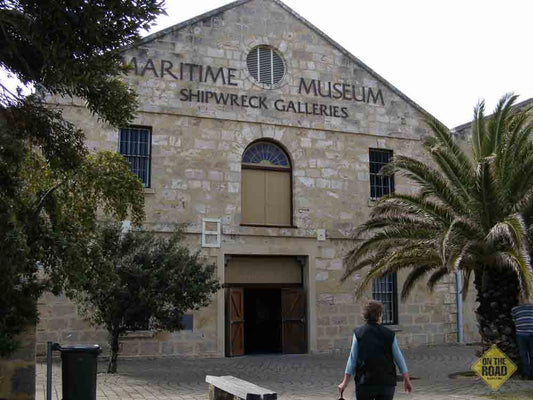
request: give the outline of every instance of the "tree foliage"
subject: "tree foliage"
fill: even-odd
[[[24,83],[38,84],[48,92],[54,94],[76,96],[85,100],[89,109],[111,124],[118,125],[132,119],[136,109],[135,94],[119,79],[126,67],[122,65],[120,49],[131,44],[138,38],[138,29],[143,28],[148,29],[152,21],[162,12],[163,0],[130,0],[126,1],[110,0],[0,0],[0,65],[13,73]]]
[[[143,218],[143,189],[140,180],[129,172],[127,163],[121,156],[107,152],[91,154],[85,149],[83,132],[65,120],[59,111],[51,108],[42,101],[45,95],[76,96],[84,100],[89,110],[105,122],[117,126],[126,124],[135,115],[136,95],[119,80],[125,69],[120,60],[120,49],[133,43],[138,37],[138,29],[147,27],[162,11],[163,1],[154,0],[108,1],[71,0],[0,0],[0,66],[36,90],[36,94],[24,97],[19,93],[12,93],[0,84],[0,242],[0,272],[3,277],[0,283],[0,356],[9,355],[16,347],[16,335],[28,325],[37,321],[36,301],[44,289],[51,289],[56,292],[82,281],[87,265],[84,260],[85,247],[90,241],[97,217],[101,212],[117,219],[131,218],[133,222],[140,223]]]
[[[87,248],[87,260],[90,265],[89,272],[85,274],[83,283],[70,293],[75,297],[83,313],[91,323],[105,326],[110,335],[111,354],[108,371],[112,373],[116,372],[119,347],[119,336],[127,331],[133,331],[150,329],[174,331],[182,328],[182,318],[185,312],[208,305],[212,294],[221,288],[214,274],[216,266],[202,264],[198,253],[191,253],[181,242],[182,236],[179,230],[167,239],[148,232],[138,231],[122,232],[121,225],[108,223],[100,226],[94,239]]]
[[[506,95],[499,102],[494,113],[490,117],[485,116],[483,102],[476,107],[473,120],[471,154],[465,152],[454,139],[451,133],[436,120],[427,121],[434,135],[424,139],[424,149],[434,161],[432,165],[404,156],[395,156],[393,162],[384,168],[383,173],[398,173],[416,183],[419,188],[417,195],[396,193],[381,199],[373,209],[369,219],[356,229],[356,237],[360,242],[345,258],[346,267],[344,278],[364,268],[368,269],[357,290],[360,296],[371,281],[388,273],[406,269],[409,273],[403,285],[402,298],[407,297],[419,280],[426,279],[430,290],[452,271],[460,270],[466,286],[473,275],[479,303],[477,313],[481,335],[486,344],[495,343],[516,357],[510,308],[517,303],[518,292],[529,298],[532,288],[532,272],[530,258],[533,216],[533,145],[531,141],[530,109],[513,108],[517,96]],[[467,291],[467,285],[463,290],[463,296]]]

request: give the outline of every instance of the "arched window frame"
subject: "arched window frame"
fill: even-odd
[[[293,201],[293,174],[292,161],[288,152],[284,146],[274,140],[262,138],[250,143],[246,148],[242,154],[241,161],[241,169],[243,170],[247,169],[258,170],[277,171],[289,173],[289,186],[290,203],[289,201],[290,209],[290,217],[288,225],[277,225],[241,222],[241,226],[258,226],[271,227],[294,228]],[[281,150],[286,157],[288,162],[288,166],[281,166],[256,163],[248,163],[243,161],[246,154],[250,149],[261,143],[272,145]],[[242,184],[242,171],[241,174],[241,191],[244,190]],[[242,198],[242,192],[241,195],[241,214],[243,205]]]

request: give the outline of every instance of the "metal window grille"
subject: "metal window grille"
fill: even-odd
[[[145,187],[150,187],[150,172],[151,150],[151,129],[144,127],[128,127],[126,128],[121,128],[119,138],[119,152],[127,158],[132,172],[138,175]]]
[[[247,148],[243,155],[242,160],[243,163],[254,164],[267,165],[279,167],[285,167],[290,168],[290,164],[288,156],[281,148],[270,142],[262,142],[262,141],[254,144]]]
[[[249,53],[247,57],[247,67],[250,74],[257,82],[269,85],[273,85],[281,81],[285,73],[285,66],[281,57],[273,48],[266,46],[258,46]]]
[[[384,310],[382,319],[382,323],[387,325],[398,324],[397,283],[397,278],[396,273],[391,273],[379,278],[374,279],[372,283],[372,293],[373,299],[382,302],[384,306]]]
[[[376,199],[394,192],[394,175],[381,175],[379,174],[382,168],[392,160],[393,153],[391,150],[373,149],[369,149],[370,173],[370,195],[371,199]]]

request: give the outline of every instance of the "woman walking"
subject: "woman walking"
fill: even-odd
[[[396,383],[396,363],[403,377],[404,388],[407,393],[413,391],[406,365],[393,331],[381,325],[383,310],[383,303],[373,300],[368,302],[363,313],[363,317],[366,323],[354,330],[352,345],[343,380],[338,386],[341,396],[348,385],[350,377],[354,376],[356,385],[355,392],[357,400],[393,400]]]

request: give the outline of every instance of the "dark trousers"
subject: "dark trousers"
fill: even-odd
[[[528,377],[533,378],[533,334],[523,334],[517,333],[516,337],[519,348],[520,355],[522,364],[522,374]]]
[[[356,400],[392,400],[394,396],[395,390],[395,386],[390,385],[356,385],[356,389],[355,392],[356,396]]]

